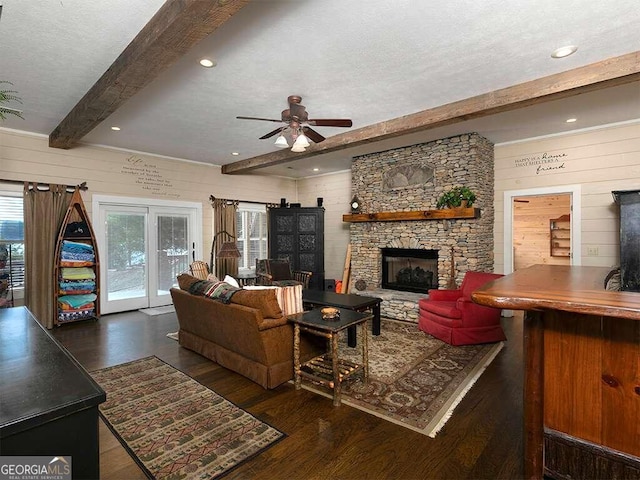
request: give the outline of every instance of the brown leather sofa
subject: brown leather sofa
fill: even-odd
[[[273,290],[243,290],[234,294],[229,305],[202,295],[191,294],[188,290],[189,283],[198,279],[182,274],[179,278],[181,289],[172,288],[171,293],[179,324],[179,344],[204,356],[223,366],[244,376],[266,388],[273,388],[293,378],[293,327],[282,314]],[[301,336],[301,355],[303,362],[321,353],[323,344],[315,341],[317,337],[306,338]]]

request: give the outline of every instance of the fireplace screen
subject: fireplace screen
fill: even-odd
[[[423,293],[427,293],[428,289],[438,287],[438,250],[382,248],[382,289],[388,289]]]

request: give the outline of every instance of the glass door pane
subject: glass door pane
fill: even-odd
[[[191,246],[190,233],[190,213],[173,209],[169,211],[162,209],[151,208],[155,227],[155,238],[151,239],[150,244],[155,248],[155,264],[149,278],[154,280],[150,286],[150,307],[171,304],[170,288],[177,287],[177,276],[181,273],[189,271]]]
[[[100,209],[105,228],[105,239],[106,243],[103,256],[106,252],[106,258],[100,260],[106,266],[102,291],[102,312],[106,313],[141,308],[148,306],[147,293],[148,274],[147,227],[147,209],[143,208],[116,206],[106,206]]]
[[[190,263],[196,255],[201,258],[201,248],[196,240],[201,237],[201,211],[195,204],[179,205],[154,204],[146,199],[132,199],[124,197],[103,197],[98,197],[93,204],[98,218],[94,225],[100,251],[101,271],[101,313],[110,313],[172,304],[169,288],[176,286],[179,273],[188,272]]]

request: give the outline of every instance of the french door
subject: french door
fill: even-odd
[[[124,200],[97,198],[97,211],[98,222],[94,222],[99,249],[101,266],[101,313],[110,313],[171,304],[169,289],[177,285],[176,278],[180,273],[188,271],[190,261],[196,254],[200,259],[199,228],[201,221],[201,204],[179,206],[183,202],[165,202],[156,205],[150,200],[146,206],[137,198],[133,204]]]

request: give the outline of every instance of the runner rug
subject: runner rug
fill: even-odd
[[[158,479],[201,478],[216,478],[284,438],[285,434],[264,423],[190,377],[155,357],[148,357],[142,359],[92,372],[93,377],[107,393],[107,401],[100,405],[100,414],[128,451],[149,477]]]
[[[454,409],[503,347],[502,342],[495,344],[460,346],[449,345],[419,330],[416,324],[382,318],[381,336],[371,336],[371,328],[367,328],[369,351],[369,384],[363,383],[361,376],[356,375],[342,384],[342,402],[369,413],[434,438],[451,416]],[[348,348],[345,336],[340,338],[339,347],[340,356],[361,364],[361,339],[356,348]],[[329,397],[333,394],[322,387],[303,381],[302,387]]]

